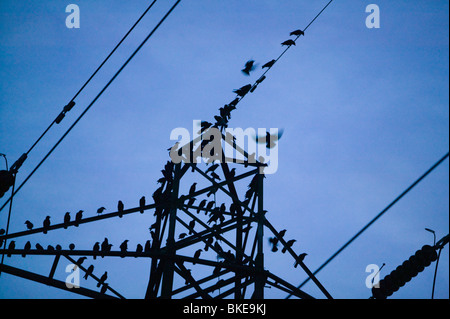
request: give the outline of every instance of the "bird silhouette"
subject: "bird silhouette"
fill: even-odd
[[[52,245],[48,245],[47,247],[47,251],[54,251],[55,249]]]
[[[293,45],[295,46],[296,44],[294,40],[290,39],[288,40],[287,40],[280,44],[284,46],[289,46]]]
[[[210,166],[205,172],[205,174],[208,174],[210,172],[214,172],[217,168],[219,165],[220,164],[214,164]]]
[[[119,215],[119,218],[122,218],[123,214],[122,214],[124,209],[124,205],[122,201],[120,199],[118,202],[117,208],[119,213],[118,217]]]
[[[212,171],[211,176],[214,180],[216,179],[221,180],[219,176],[214,172],[213,173]]]
[[[287,250],[287,248],[292,246],[296,240],[294,239],[287,241],[285,246],[283,247],[282,252],[283,253],[285,253]]]
[[[145,205],[145,196],[142,196],[139,201],[139,203],[141,210],[140,208],[140,213],[142,214],[144,213],[144,209],[143,209]]]
[[[151,245],[150,240],[147,240],[144,246],[144,252],[149,252],[151,248]]]
[[[210,203],[209,201],[206,207],[205,214],[205,215],[209,212],[210,212],[215,203],[214,201],[210,201]]]
[[[69,243],[69,248],[70,250],[74,250],[75,248],[75,246],[72,242],[70,245]]]
[[[107,252],[109,252],[112,245],[108,243],[110,242],[107,240],[109,239],[105,238],[101,245],[102,258],[104,257],[104,253]]]
[[[258,143],[262,143],[266,144],[266,148],[271,149],[275,147],[276,146],[276,142],[281,138],[284,132],[284,129],[279,129],[277,134],[271,134],[268,132],[266,132],[265,136],[253,136],[253,139]]]
[[[76,270],[77,266],[81,266],[81,264],[88,258],[86,257],[80,257],[75,263],[75,265],[73,269],[74,270]]]
[[[9,253],[7,255],[9,257],[11,257],[11,253],[10,252],[14,250],[15,248],[15,242],[16,241],[12,240],[9,245],[8,248]]]
[[[293,35],[298,36],[303,35],[304,37],[304,31],[303,31],[299,29],[294,31],[293,30],[290,34],[291,36]]]
[[[209,122],[205,121],[201,121],[201,125],[200,123],[201,128],[199,132],[196,134],[200,134],[202,133],[212,126],[213,124]]]
[[[197,261],[200,256],[202,251],[202,249],[198,249],[194,254],[194,255],[193,259],[194,257],[193,265],[197,264],[196,263],[196,259]]]
[[[26,220],[24,224],[26,224],[27,229],[30,230],[32,229],[34,225],[28,220]]]
[[[122,256],[122,258],[124,254],[127,250],[128,246],[127,244],[129,240],[124,240],[120,246],[119,247],[121,252],[123,253]]]
[[[101,288],[100,293],[103,294],[105,293],[109,285],[106,283],[104,283]]]
[[[97,214],[99,214],[99,215],[103,213],[104,210],[105,212],[106,208],[105,207],[101,207],[97,209]]]
[[[180,233],[178,238],[181,239],[185,238],[187,235],[187,233],[183,232],[184,233]]]
[[[207,200],[206,199],[202,200],[199,204],[199,205],[197,209],[197,214],[199,214],[201,209],[204,208],[207,202]]]
[[[38,243],[37,242],[35,246],[37,250],[44,250],[44,248]]]
[[[93,258],[95,261],[98,252],[100,251],[100,243],[98,242],[96,242],[93,247],[93,251],[94,253]]]
[[[92,275],[94,268],[93,264],[92,266],[91,264],[86,271],[86,272],[83,278],[87,280],[89,275]]]
[[[105,271],[105,272],[100,278],[97,284],[97,287],[101,287],[99,286],[104,283],[106,280],[108,276],[107,275],[107,271]]]
[[[79,223],[82,219],[83,213],[84,211],[82,210],[80,210],[76,213],[75,218],[75,222],[76,220],[75,226],[78,227],[79,225]]]
[[[244,69],[240,70],[246,75],[249,76],[251,71],[253,71],[256,67],[257,66],[253,63],[256,61],[252,60],[248,60],[245,64],[245,65]]]
[[[190,229],[189,231],[189,235],[192,235],[193,234],[193,230],[195,226],[195,220],[191,220],[188,225]]]
[[[247,84],[247,85],[241,87],[241,88],[234,90],[232,91],[235,93],[239,96],[243,97],[248,93],[252,86],[251,84]]]
[[[137,244],[136,250],[136,254],[137,253],[139,254],[143,252],[143,246],[141,244]],[[137,257],[137,255],[134,256]]]
[[[300,254],[299,254],[297,259],[294,264],[294,268],[296,268],[299,264],[300,260],[302,262],[307,254],[306,253],[302,253]]]
[[[273,59],[273,60],[270,61],[266,63],[262,66],[263,70],[265,68],[269,68],[273,66],[276,62],[277,61]]]
[[[278,251],[278,242],[279,242],[278,238],[274,237],[270,237],[269,239],[269,243],[273,246],[272,247],[271,251],[274,252]]]
[[[58,243],[55,247],[55,248],[57,251],[61,251],[62,250],[62,246],[59,244]]]
[[[48,227],[50,226],[50,216],[46,216],[46,217],[43,223],[43,229],[44,227],[43,233],[46,234],[47,234]]]
[[[31,248],[31,244],[30,241],[27,241],[24,247],[24,254],[23,252],[22,257],[24,257],[25,259],[26,254],[30,249]]]
[[[212,243],[213,241],[213,237],[209,237],[205,240],[205,244],[204,251],[208,251],[209,247]]]
[[[193,196],[193,195],[195,192],[197,183],[195,181],[191,186],[189,190],[189,196]]]
[[[70,212],[66,212],[64,216],[64,229],[67,229],[68,225],[70,221]]]
[[[279,232],[279,236],[280,238],[284,237],[285,233],[286,233],[286,229],[284,229]]]

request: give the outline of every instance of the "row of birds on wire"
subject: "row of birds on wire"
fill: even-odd
[[[263,75],[253,84],[247,84],[237,89],[233,90],[233,93],[236,93],[236,98],[229,103],[219,108],[219,115],[214,115],[215,123],[213,124],[207,121],[201,121],[201,129],[199,133],[202,133],[211,127],[219,128],[222,130],[228,126],[228,123],[231,117],[231,113],[242,98],[249,93],[253,93],[259,85],[267,78]],[[245,76],[250,76],[250,73],[257,69],[258,65],[253,59],[247,61],[241,71]],[[266,134],[265,138],[256,138],[257,143],[258,142],[266,143],[267,148],[273,148],[275,144],[269,142],[271,138],[273,141],[278,139],[282,136],[273,136]],[[262,65],[261,69],[270,69],[278,61],[273,59]],[[298,29],[290,32],[290,36],[304,36],[304,31]],[[296,44],[295,40],[289,39],[281,43],[281,45],[289,47]]]

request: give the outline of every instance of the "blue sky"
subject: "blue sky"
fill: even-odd
[[[286,237],[298,239],[292,249],[308,253],[304,263],[313,271],[449,150],[449,66],[448,1],[339,1],[335,0],[299,41],[279,60],[256,91],[246,97],[232,114],[230,127],[285,128],[279,144],[279,170],[265,179],[264,197],[268,220],[278,229],[287,229]],[[328,1],[227,1],[183,1],[80,122],[15,197],[10,232],[24,230],[27,219],[39,226],[48,214],[58,222],[66,211],[74,213],[80,209],[93,216],[100,205],[113,212],[120,198],[128,208],[136,206],[142,194],[150,198],[168,155],[166,149],[175,143],[169,139],[172,128],[180,127],[191,129],[193,119],[212,120],[219,108],[234,98],[233,90],[255,81],[262,70],[258,69],[248,79],[240,71],[247,60],[253,59],[260,65],[277,57],[283,50],[280,43],[289,38],[289,32],[306,26]],[[10,165],[32,145],[146,8],[149,1],[5,1],[0,2],[0,152],[6,154]],[[381,272],[383,278],[423,245],[432,243],[432,235],[423,228],[434,229],[439,239],[448,233],[449,217],[448,159],[318,274],[318,278],[334,298],[369,298],[372,292],[365,287],[366,265],[387,263]],[[160,0],[77,99],[76,105],[60,125],[54,127],[30,154],[16,178],[20,184],[79,115],[170,7],[172,2]],[[64,248],[73,241],[79,249],[90,249],[95,242],[107,237],[117,246],[125,239],[130,239],[130,247],[146,241],[153,214],[138,215],[83,225],[76,229],[60,230],[16,240],[19,247],[28,240],[46,245],[60,243]],[[111,258],[95,265],[99,277],[106,269],[110,274],[109,284],[129,298],[143,298],[148,279],[149,261]],[[0,280],[0,298],[72,298],[78,296],[2,273]],[[265,245],[265,267],[295,285],[307,278],[288,255],[270,252],[270,245]],[[434,264],[394,294],[392,298],[430,298]],[[5,259],[6,264],[48,275],[52,258],[15,256]],[[435,298],[449,298],[448,253],[447,246],[442,252],[438,270]],[[71,3],[79,4],[81,17],[79,30],[65,28],[65,7]],[[367,29],[365,7],[374,2],[380,7],[381,28]],[[264,290],[268,298],[284,298],[286,294],[273,288]],[[324,297],[310,281],[303,289],[315,297]],[[5,228],[7,214],[5,209],[0,214],[0,228]],[[195,177],[190,175],[181,188],[186,191]],[[60,279],[65,277],[63,264],[56,271]]]

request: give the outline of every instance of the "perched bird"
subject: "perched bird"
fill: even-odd
[[[151,248],[151,245],[150,240],[147,240],[144,247],[144,252],[149,252]]]
[[[283,129],[279,129],[277,134],[272,134],[272,135],[268,132],[266,132],[266,135],[262,137],[260,136],[254,136],[253,139],[258,143],[264,143],[266,144],[266,148],[272,149],[273,148],[276,146],[276,142],[281,138],[284,132],[284,130]]]
[[[70,212],[66,212],[64,216],[64,229],[67,229],[68,225],[68,224],[70,221]]]
[[[240,70],[246,75],[249,76],[251,71],[252,71],[257,67],[254,64],[255,61],[254,60],[250,60],[246,62],[245,65],[244,69]]]
[[[143,246],[141,244],[137,244],[136,251],[136,253],[142,253],[143,251]]]
[[[207,200],[206,199],[202,200],[199,204],[199,205],[197,209],[197,214],[199,214],[201,209],[204,208],[207,202]]]
[[[89,275],[92,275],[94,268],[93,264],[92,266],[91,264],[86,271],[86,272],[83,278],[87,280]]]
[[[72,242],[70,245],[69,243],[69,248],[70,250],[74,250],[75,248],[75,246]]]
[[[59,244],[58,243],[55,247],[55,248],[57,251],[61,251],[62,250],[62,246]]]
[[[209,122],[205,121],[201,121],[201,128],[199,132],[198,130],[198,134],[201,134],[202,133],[212,126],[213,124]]]
[[[195,220],[191,220],[188,225],[190,229],[189,231],[189,235],[192,235],[193,234],[193,230],[195,225]]]
[[[269,68],[273,66],[276,62],[276,60],[274,59],[266,63],[261,67],[263,68]]]
[[[205,214],[206,215],[210,210],[211,212],[211,210],[215,203],[214,201],[210,201],[210,203],[209,201],[206,207]]]
[[[93,251],[94,253],[93,258],[95,261],[98,252],[100,251],[100,243],[98,242],[96,242],[93,247]]]
[[[76,214],[75,219],[76,223],[75,224],[76,227],[78,227],[79,223],[82,219],[82,215],[84,211],[83,210],[79,210]]]
[[[294,264],[294,268],[296,268],[301,260],[301,262],[302,262],[307,254],[306,253],[302,253],[298,255],[298,258]]]
[[[28,220],[23,224],[26,224],[27,229],[30,230],[32,229],[34,225]]]
[[[236,168],[232,168],[230,171],[230,178],[234,178],[234,177],[236,173]]]
[[[244,96],[248,93],[252,86],[251,84],[248,84],[238,89],[232,91],[235,93],[239,96],[243,97]]]
[[[213,173],[212,171],[211,176],[214,180],[216,179],[221,180],[219,176],[214,172]]]
[[[142,196],[139,201],[139,203],[141,210],[140,208],[140,213],[143,214],[144,212],[143,207],[144,209],[145,203],[145,196]]]
[[[108,276],[107,275],[107,271],[105,271],[105,272],[100,278],[98,284],[97,282],[97,287],[101,287],[99,286],[104,283],[106,280]]]
[[[193,265],[197,264],[196,263],[196,261],[194,261],[200,257],[202,250],[203,249],[198,249],[195,253],[193,258],[196,259],[193,261]]]
[[[81,266],[81,264],[88,258],[86,257],[80,257],[75,263],[75,267],[72,269],[75,270],[77,266]]]
[[[269,243],[273,246],[272,247],[271,251],[274,252],[278,251],[278,242],[279,242],[278,238],[274,237],[270,237],[269,239]]]
[[[283,253],[285,253],[287,250],[287,248],[292,246],[296,240],[294,239],[287,241],[285,246],[283,247],[282,252]]]
[[[282,45],[289,46],[293,45],[295,46],[296,44],[294,40],[290,39],[288,40],[287,40],[280,44]]]
[[[124,240],[124,242],[122,242],[122,243],[119,247],[122,253],[125,253],[126,252],[128,247],[127,244],[129,240]]]
[[[102,212],[106,210],[106,208],[105,207],[101,207],[97,209],[97,214],[101,215],[100,214],[102,213],[104,213]]]
[[[104,283],[101,288],[100,293],[104,294],[106,291],[108,287],[108,284],[106,283]]]
[[[180,233],[178,238],[181,239],[185,238],[187,235],[187,233],[183,232],[184,233]]]
[[[193,196],[193,195],[195,192],[197,183],[195,181],[191,186],[189,190],[189,196]]]
[[[286,233],[286,229],[284,229],[279,232],[279,236],[280,238],[284,237],[285,233]]]
[[[219,165],[220,164],[214,164],[210,166],[205,172],[205,174],[208,174],[208,172],[214,172],[217,168]]]
[[[24,257],[25,259],[26,254],[30,249],[31,248],[31,244],[30,241],[27,241],[27,242],[24,247],[24,254],[23,252],[22,257]]]
[[[291,36],[293,35],[298,36],[303,35],[304,37],[304,31],[303,31],[299,29],[294,31],[293,30],[290,34]]]
[[[35,246],[37,250],[44,250],[44,249],[38,242]]]
[[[43,229],[44,227],[43,233],[46,234],[47,234],[48,227],[50,226],[50,216],[46,216],[46,217],[43,223]]]
[[[209,247],[212,243],[213,241],[213,237],[209,237],[205,240],[205,244],[204,251],[208,251]]]
[[[15,242],[16,241],[12,240],[9,245],[8,247],[8,251],[11,251],[15,249]],[[11,253],[8,253],[7,256],[10,257],[11,257]]]
[[[109,239],[105,238],[101,245],[101,251],[103,254],[102,253],[102,258],[104,257],[104,253],[107,252],[109,252],[111,248],[112,244],[109,244],[108,240]]]
[[[122,201],[120,199],[118,202],[117,208],[119,213],[118,217],[119,215],[119,218],[122,218],[123,214],[122,214],[124,209],[124,205]]]
[[[52,245],[48,245],[47,248],[48,251],[54,251],[55,249]]]

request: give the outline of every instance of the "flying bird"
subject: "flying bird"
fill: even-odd
[[[287,248],[292,246],[296,240],[294,239],[287,241],[285,246],[283,247],[282,252],[283,253],[285,253],[287,250]]]
[[[145,203],[145,196],[142,196],[140,199],[139,203],[141,210],[140,208],[140,213],[143,214],[144,212],[143,207],[144,209]]]
[[[253,139],[258,143],[264,143],[266,144],[266,148],[271,149],[275,147],[276,146],[276,142],[281,138],[284,132],[284,130],[283,129],[279,129],[277,134],[272,134],[272,135],[268,132],[267,131],[265,136],[253,136]]]
[[[64,216],[64,229],[67,229],[68,225],[68,224],[70,221],[70,212],[66,212]]]
[[[291,36],[293,35],[298,36],[303,35],[304,37],[304,31],[303,31],[299,29],[294,31],[293,30],[290,34]]]
[[[269,68],[273,66],[276,62],[276,60],[274,59],[266,63],[262,66],[263,70],[265,68]]]
[[[118,207],[119,216],[118,214],[119,218],[122,218],[123,214],[122,214],[124,209],[124,205],[122,201],[120,199],[118,202],[117,209]]]
[[[295,46],[296,44],[294,40],[290,39],[288,40],[287,40],[280,44],[282,45],[289,46],[293,45]]]
[[[99,214],[99,215],[103,213],[104,210],[105,212],[106,208],[105,207],[101,207],[97,209],[97,214]]]
[[[245,65],[244,69],[240,70],[246,75],[249,76],[251,71],[252,71],[257,67],[254,64],[255,61],[254,60],[250,60],[246,62]]]
[[[104,283],[106,280],[108,276],[107,275],[107,271],[105,271],[105,272],[100,278],[98,284],[97,282],[97,287],[101,287],[99,286]]]
[[[298,258],[294,264],[294,268],[296,268],[299,264],[300,260],[302,262],[307,254],[306,253],[302,253],[298,255]]]
[[[48,227],[50,226],[50,216],[46,216],[46,217],[43,223],[43,229],[44,227],[43,233],[46,234],[47,234]]]
[[[83,278],[87,280],[89,275],[92,275],[94,268],[93,264],[92,266],[91,264],[86,271],[86,272]]]
[[[235,93],[239,96],[243,97],[244,96],[248,93],[252,86],[251,84],[248,84],[238,89],[232,91]]]
[[[26,224],[27,229],[30,230],[32,229],[34,225],[28,220],[23,224]]]

